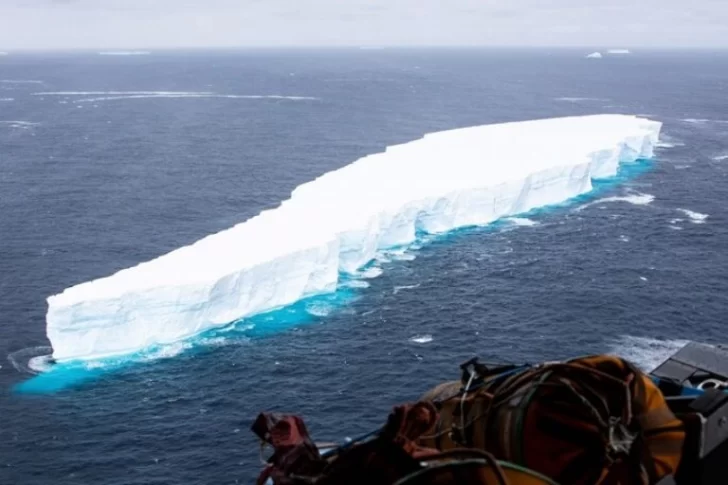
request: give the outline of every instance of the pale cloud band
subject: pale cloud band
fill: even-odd
[[[538,45],[664,47],[728,47],[728,3],[724,0],[702,0],[691,2],[678,0],[321,0],[0,0],[0,50],[59,48],[112,48],[363,45],[484,45],[533,46]]]

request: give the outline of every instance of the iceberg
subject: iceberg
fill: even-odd
[[[607,50],[608,54],[617,55],[624,55],[631,54],[631,51],[627,49],[611,49]]]
[[[544,206],[559,203],[592,190],[592,180],[616,175],[619,164],[653,156],[662,123],[631,115],[593,115],[485,125],[432,133],[414,141],[390,147],[298,186],[283,203],[235,226],[113,275],[73,286],[48,298],[47,331],[55,361],[86,360],[136,352],[153,346],[177,342],[246,317],[280,308],[307,297],[336,291],[342,275],[357,274],[383,250],[411,245],[421,233],[438,234],[467,226],[482,225]]]
[[[587,55],[586,58],[599,59],[600,59],[604,56],[599,52],[594,52],[592,53]]]

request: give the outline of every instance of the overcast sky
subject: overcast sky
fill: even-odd
[[[0,0],[0,50],[60,48],[126,48],[327,45],[496,45],[522,46],[547,45],[629,47],[728,47],[728,0]]]

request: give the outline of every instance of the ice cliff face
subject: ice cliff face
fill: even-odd
[[[336,290],[340,272],[351,273],[372,260],[378,250],[413,243],[416,232],[439,233],[470,225],[480,225],[549,204],[558,203],[591,190],[592,179],[616,175],[618,164],[652,156],[662,124],[658,122],[626,115],[598,115],[478,126],[429,134],[418,140],[390,147],[297,187],[283,204],[224,231],[108,277],[80,284],[48,298],[47,332],[57,360],[89,359],[134,352],[154,345],[177,341],[242,318],[288,305],[306,297]]]

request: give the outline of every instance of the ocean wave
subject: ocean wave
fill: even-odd
[[[151,51],[102,51],[97,53],[100,55],[107,56],[132,56],[147,55],[151,55]]]
[[[681,120],[681,121],[692,124],[696,124],[717,123],[728,123],[728,120],[705,119],[687,118],[686,118]]]
[[[46,84],[42,81],[38,80],[20,80],[6,79],[2,79],[4,80],[0,80],[0,83],[5,84]]]
[[[534,226],[538,225],[539,223],[530,219],[521,217],[512,217],[505,219],[505,220],[517,226],[531,227]]]
[[[362,278],[371,279],[376,278],[382,275],[383,274],[383,270],[381,268],[377,267],[371,267],[361,272],[360,275]]]
[[[686,209],[678,208],[677,211],[681,212],[687,216],[690,220],[692,222],[696,224],[700,224],[705,223],[705,221],[709,216],[709,215],[701,213]]]
[[[614,202],[626,202],[635,205],[639,205],[643,206],[651,204],[655,199],[654,195],[648,194],[637,193],[624,196],[614,196],[602,198],[575,208],[575,211],[580,211],[590,206]]]
[[[34,96],[64,96],[68,97],[81,96],[95,96],[90,98],[75,99],[73,103],[90,103],[104,101],[109,101],[133,99],[143,99],[166,98],[170,99],[191,98],[209,98],[232,99],[269,99],[298,101],[307,100],[317,100],[320,98],[305,96],[273,95],[252,95],[218,94],[213,92],[157,91],[130,91],[126,92],[120,91],[80,91],[76,92],[72,91],[61,91],[57,92],[45,92],[33,93]]]
[[[722,154],[724,155],[719,155],[712,158],[712,160],[717,161],[721,161],[728,160],[728,154]]]
[[[415,336],[411,338],[410,337],[410,342],[422,344],[427,343],[429,343],[433,341],[433,339],[432,335],[426,334],[424,335]]]
[[[36,375],[46,371],[52,366],[52,355],[53,349],[48,346],[36,346],[23,349],[11,353],[6,357],[10,363],[18,372]]]
[[[401,291],[406,290],[419,288],[422,284],[416,284],[412,285],[409,285],[395,286],[392,293],[396,295],[397,294]]]
[[[558,97],[553,99],[557,100],[555,101],[560,101],[576,103],[580,102],[589,101],[606,101],[608,100],[602,98],[586,97]]]
[[[689,342],[685,340],[662,340],[658,339],[625,335],[618,338],[612,346],[610,351],[633,363],[644,371],[651,371]]]

